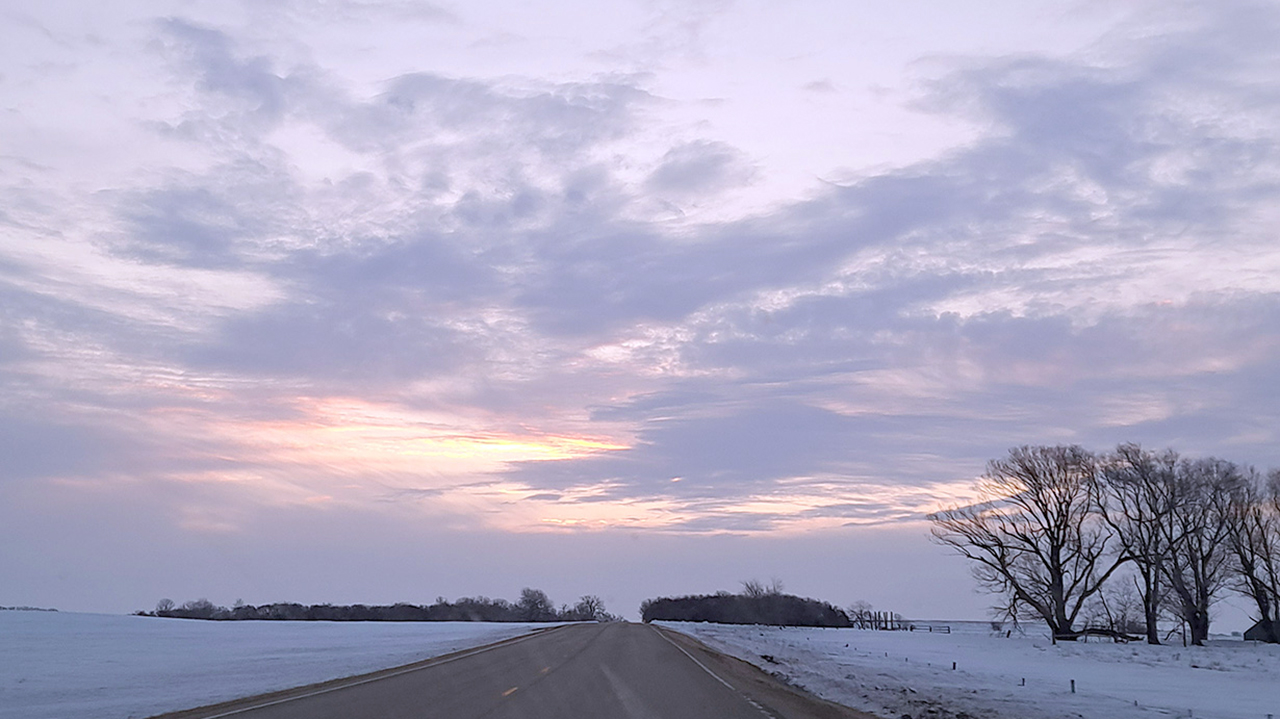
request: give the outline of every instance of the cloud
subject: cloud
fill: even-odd
[[[219,109],[233,112],[236,123],[251,130],[280,121],[286,112],[290,97],[299,81],[296,77],[278,75],[271,58],[266,56],[241,57],[236,51],[235,42],[224,32],[176,17],[172,17],[158,22],[157,48],[178,62],[189,72],[196,89],[210,97],[217,97],[221,101]],[[206,119],[195,112],[186,117],[187,125]],[[232,123],[222,122],[222,127],[231,127]]]
[[[914,522],[1012,444],[1081,441],[1095,448],[1130,439],[1272,464],[1274,409],[1265,403],[1279,357],[1280,255],[1276,249],[1278,91],[1264,71],[1276,60],[1255,30],[1275,17],[1258,8],[1248,24],[1229,19],[1074,58],[1016,57],[966,59],[924,93],[920,106],[981,123],[987,130],[967,146],[907,167],[874,171],[736,221],[670,222],[670,208],[706,202],[752,179],[752,158],[722,139],[670,140],[656,151],[635,141],[658,104],[640,76],[561,81],[400,73],[365,93],[332,69],[249,49],[228,30],[175,17],[158,23],[156,41],[186,105],[150,131],[208,154],[208,162],[150,168],[125,185],[95,193],[49,192],[2,220],[21,237],[3,251],[0,381],[16,391],[4,421],[49,407],[26,447],[67,446],[67,461],[24,460],[24,477],[117,483],[133,468],[153,485],[201,487],[170,501],[188,527],[243,527],[235,503],[397,507],[468,527],[585,529],[619,526],[688,533],[797,531],[859,523]],[[110,428],[173,448],[157,461],[111,440]],[[359,423],[345,410],[354,396],[392,418]],[[440,459],[444,435],[468,446],[472,463]],[[1240,34],[1246,53],[1192,53]]]
[[[986,461],[1021,443],[1077,442],[1099,450],[1124,440],[1275,467],[1280,314],[1277,19],[1271,4],[1175,5],[1070,56],[931,57],[935,81],[919,87],[917,109],[972,129],[965,143],[911,165],[837,170],[796,197],[766,197],[748,213],[715,214],[744,192],[765,193],[780,161],[701,120],[702,100],[674,100],[676,81],[725,71],[710,47],[733,34],[734,7],[652,8],[651,41],[625,46],[603,68],[549,59],[518,77],[472,53],[473,17],[403,19],[404,4],[272,4],[247,10],[190,7],[165,20],[41,19],[51,33],[19,33],[32,62],[4,70],[16,111],[0,116],[0,401],[0,518],[6,575],[28,603],[120,611],[149,606],[158,596],[370,602],[544,587],[557,597],[618,591],[625,612],[648,595],[734,587],[741,577],[779,575],[801,591],[906,608],[930,594],[899,569],[962,586],[965,567],[928,546],[924,515],[967,500]],[[787,90],[830,73],[814,65],[787,79]],[[386,30],[394,39],[366,52],[364,32]],[[550,31],[520,27],[537,51]],[[724,106],[750,108],[726,86]],[[567,57],[586,48],[555,38]],[[823,571],[837,555],[852,571]]]
[[[645,21],[637,34],[640,39],[623,43],[618,46],[594,53],[596,57],[614,63],[628,63],[647,68],[659,65],[705,60],[707,42],[705,38],[707,32],[732,6],[731,0],[696,0],[692,2],[672,2],[660,0],[645,4]]]
[[[725,187],[737,185],[749,181],[752,173],[750,168],[735,149],[725,143],[702,141],[696,141],[674,147],[663,156],[661,164],[649,175],[645,185],[657,193],[678,196],[712,193]]]
[[[308,18],[319,18],[331,23],[339,23],[349,26],[353,23],[375,25],[387,21],[395,23],[416,22],[428,24],[456,24],[460,20],[454,12],[438,4],[413,0],[392,1],[384,0],[333,0],[323,3],[301,2],[292,1],[271,3],[270,12],[281,11]]]
[[[822,79],[809,82],[802,86],[805,91],[824,94],[831,93],[838,91],[835,85],[830,79]]]
[[[1276,103],[1252,83],[1274,54],[1260,46],[1256,61],[1218,68],[1251,79],[1238,85],[1205,72],[1188,74],[1025,57],[974,63],[937,84],[936,108],[964,107],[993,123],[989,136],[949,156],[840,187],[774,215],[707,229],[694,243],[629,242],[613,246],[619,264],[596,262],[589,289],[574,275],[550,284],[565,291],[558,322],[595,296],[592,312],[641,320],[595,354],[603,363],[673,376],[669,389],[596,409],[598,416],[642,422],[638,446],[617,456],[522,469],[514,476],[548,488],[609,476],[624,496],[726,497],[870,456],[866,477],[893,477],[909,459],[909,482],[966,475],[1014,443],[1080,441],[1099,448],[1131,438],[1232,453],[1248,461],[1275,462],[1257,429],[1270,423],[1255,397],[1223,388],[1223,376],[1246,377],[1276,364],[1277,255],[1269,205],[1255,200],[1276,195],[1276,142],[1239,118],[1274,127]],[[1155,40],[1151,62],[1162,63],[1200,41],[1195,33]],[[669,287],[635,285],[638,267]],[[759,516],[721,526],[775,526]],[[1199,420],[1208,423],[1198,438],[1187,431]]]

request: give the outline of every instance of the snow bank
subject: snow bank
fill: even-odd
[[[825,698],[886,717],[973,717],[1009,719],[1140,719],[1187,717],[1222,719],[1280,719],[1280,647],[1226,639],[1206,647],[1156,646],[1102,642],[1052,644],[1048,637],[995,634],[986,622],[945,623],[953,632],[884,632],[850,629],[811,629],[676,623],[662,623],[784,677]]]
[[[143,717],[396,666],[522,634],[542,625],[471,623],[212,622],[111,615],[0,611],[0,719],[121,719]]]

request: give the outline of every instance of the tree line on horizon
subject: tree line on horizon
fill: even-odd
[[[1228,591],[1251,599],[1256,611],[1255,637],[1280,642],[1280,469],[1264,474],[1252,467],[1217,458],[1187,459],[1173,450],[1153,451],[1128,442],[1106,453],[1093,453],[1079,446],[1022,446],[1010,450],[1007,457],[990,462],[978,485],[979,501],[932,514],[934,539],[970,560],[980,585],[1003,599],[996,608],[1005,618],[1043,620],[1057,640],[1074,640],[1090,632],[1124,638],[1144,637],[1149,644],[1161,644],[1161,622],[1175,621],[1188,632],[1191,644],[1202,645],[1209,635],[1212,607]]]
[[[788,626],[835,627],[852,627],[853,623],[845,611],[826,602],[783,593],[781,583],[777,579],[767,586],[755,580],[743,581],[743,591],[737,595],[724,590],[713,594],[676,597],[662,597],[645,600],[640,606],[642,622],[648,623],[656,620]]]
[[[506,600],[483,597],[466,597],[450,602],[441,597],[429,605],[398,603],[391,605],[350,605],[282,603],[251,605],[238,602],[230,608],[214,604],[205,598],[178,604],[169,599],[161,599],[153,612],[141,611],[135,614],[146,616],[223,621],[246,620],[303,621],[398,621],[402,622],[445,621],[528,622],[619,621],[618,617],[607,612],[603,601],[596,595],[584,595],[573,606],[563,605],[558,608],[542,590],[524,587],[518,601],[513,603]]]

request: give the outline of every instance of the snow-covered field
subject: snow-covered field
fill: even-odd
[[[121,719],[141,717],[387,668],[522,634],[541,624],[453,623],[212,622],[111,615],[13,611],[0,611],[0,719]]]
[[[1097,641],[1054,644],[1033,632],[1008,638],[980,622],[945,623],[954,633],[782,628],[663,622],[668,626],[788,679],[825,698],[892,719],[903,717],[938,719],[961,716],[1009,719],[1154,719],[1158,717],[1189,717],[1223,719],[1280,719],[1280,646],[1221,639],[1206,647],[1154,646]]]

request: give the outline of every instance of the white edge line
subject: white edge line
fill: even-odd
[[[773,715],[757,702],[744,694],[713,671],[682,647],[677,644],[672,640],[660,629],[656,626],[651,625],[660,636],[687,657],[708,674],[726,687],[749,703],[763,714],[773,719]]]
[[[289,702],[312,697],[336,691],[435,667],[480,654],[484,652],[515,644],[557,629],[564,625],[560,625],[543,630],[532,630],[527,634],[510,638],[469,650],[465,650],[453,656],[421,666],[407,668],[352,682],[324,688],[311,692],[235,709],[227,712],[199,717],[199,719],[219,719]],[[420,661],[432,661],[431,657]]]

